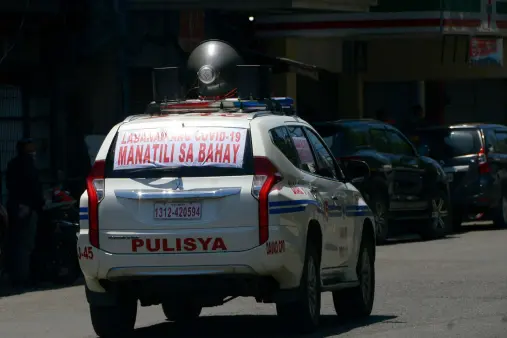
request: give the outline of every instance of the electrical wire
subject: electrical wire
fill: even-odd
[[[21,35],[22,31],[24,27],[26,17],[26,13],[30,6],[30,1],[32,0],[27,0],[26,3],[23,15],[14,40],[4,53],[4,54],[0,59],[0,65],[2,64],[12,50],[13,50],[17,43]]]

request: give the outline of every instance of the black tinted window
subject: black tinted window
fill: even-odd
[[[507,153],[507,132],[503,132],[497,131],[496,134],[496,143],[494,147],[495,152],[503,153]]]
[[[406,140],[400,135],[396,132],[391,130],[387,130],[386,132],[388,136],[389,139],[389,143],[390,151],[392,154],[412,156],[414,155],[414,151],[410,143]]]
[[[275,145],[284,155],[295,166],[299,167],[299,161],[297,153],[293,143],[286,127],[278,127],[270,130],[270,135],[272,140]]]
[[[427,145],[430,152],[429,156],[438,160],[442,160],[465,155],[475,154],[479,152],[481,148],[481,141],[477,129],[437,129],[435,130],[427,130],[419,133],[419,143]]]
[[[131,136],[131,139],[125,139],[125,135],[118,133],[112,143],[106,161],[106,178],[149,178],[172,177],[202,177],[225,176],[254,175],[254,169],[250,131],[245,129],[238,133],[238,128],[212,127],[204,128],[182,128],[183,132],[186,136],[175,138],[171,135],[174,129],[162,128],[154,130],[146,130],[135,131],[138,135]],[[198,129],[199,136],[194,136],[195,129]],[[164,129],[166,133],[165,137],[160,136]]]
[[[375,128],[370,130],[371,143],[375,150],[379,152],[388,153],[390,152],[389,143],[385,130],[386,129],[379,129]]]
[[[347,156],[361,149],[369,148],[368,125],[334,125],[316,126],[315,128],[336,158]]]
[[[323,143],[319,139],[311,129],[305,128],[310,142],[315,152],[317,158],[317,162],[319,169],[319,174],[325,177],[332,178],[337,178],[336,170],[334,162],[332,156],[328,151]]]
[[[315,174],[317,169],[316,161],[307,138],[302,128],[297,126],[288,126],[287,128],[297,151],[300,163],[300,169]]]

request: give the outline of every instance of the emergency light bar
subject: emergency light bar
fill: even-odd
[[[239,109],[273,109],[273,106],[278,106],[283,109],[288,109],[293,108],[294,100],[288,97],[275,97],[265,100],[247,100],[243,101],[237,98],[230,98],[222,100],[209,101],[197,100],[190,100],[179,102],[170,102],[162,103],[160,106],[161,111],[167,112],[173,110],[196,109],[230,109],[234,108]]]

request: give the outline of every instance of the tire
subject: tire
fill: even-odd
[[[297,293],[297,300],[289,303],[277,303],[276,306],[278,316],[292,327],[301,333],[312,333],[318,328],[320,320],[321,300],[320,262],[317,251],[311,243],[307,243],[304,266],[300,284]]]
[[[496,208],[495,213],[494,222],[494,226],[501,229],[503,228],[507,228],[507,197],[502,194],[499,204]]]
[[[137,302],[131,302],[127,303],[121,303],[121,305],[113,306],[98,306],[90,305],[90,312],[92,324],[95,332],[100,338],[119,337],[129,336],[133,331],[135,325],[137,314]]]
[[[175,322],[188,322],[197,319],[200,315],[202,310],[202,306],[192,303],[183,303],[185,304],[178,303],[176,304],[172,303],[166,302],[162,304],[162,309],[167,320]]]
[[[450,223],[452,220],[452,216],[450,210],[450,205],[448,196],[444,190],[439,190],[435,197],[431,199],[430,204],[430,212],[429,219],[424,223],[420,232],[421,237],[425,240],[430,240],[442,238],[446,236],[450,228]]]
[[[363,238],[360,249],[360,253],[357,264],[356,269],[359,281],[359,286],[352,288],[335,291],[332,292],[334,307],[338,316],[352,318],[361,318],[368,317],[372,311],[375,295],[375,279],[374,252],[375,248],[372,240],[367,238]]]
[[[370,205],[371,205],[375,221],[376,237],[376,242],[378,245],[382,245],[386,243],[389,235],[389,229],[388,206],[388,199],[379,193],[372,195]]]

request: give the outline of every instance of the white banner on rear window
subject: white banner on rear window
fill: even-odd
[[[208,166],[236,168],[242,168],[247,134],[247,129],[241,128],[216,128],[212,127],[200,128],[189,127],[187,128],[163,128],[119,131],[117,139],[114,162],[114,170],[166,167],[180,167],[191,166],[195,167]]]

